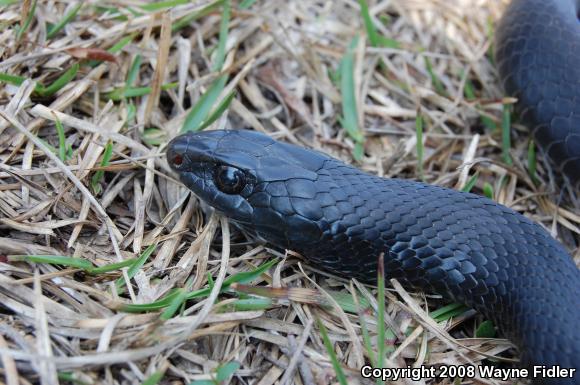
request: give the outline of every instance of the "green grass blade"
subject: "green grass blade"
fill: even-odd
[[[57,154],[58,154],[58,150],[53,146],[45,140],[39,137],[36,138],[43,143],[52,153]]]
[[[512,160],[510,155],[511,141],[510,133],[511,127],[511,110],[510,105],[504,103],[502,113],[502,125],[501,123],[502,131],[502,154],[504,162],[508,165],[512,165]]]
[[[248,9],[257,1],[255,0],[242,0],[239,5],[239,9],[246,10],[244,9]]]
[[[172,299],[168,305],[162,313],[159,320],[166,321],[173,317],[185,303],[187,299],[188,294],[188,290],[179,288],[181,289],[177,289],[177,295],[174,297]],[[192,285],[186,285],[189,287]]]
[[[464,95],[467,100],[472,101],[476,99],[476,97],[475,88],[471,79],[467,78],[465,83],[464,90]],[[461,76],[463,77],[464,76],[464,72],[462,69],[462,73]]]
[[[366,0],[358,0],[363,20],[367,34],[369,40],[372,46],[376,47],[380,46],[379,35],[370,15],[369,8]]]
[[[494,198],[494,192],[493,187],[489,182],[485,182],[483,188],[483,192],[486,197],[493,200]]]
[[[98,267],[93,267],[87,271],[92,275],[97,275],[107,273],[113,271],[119,270],[126,267],[131,265],[135,262],[136,258],[132,258],[119,262],[108,264]]]
[[[145,263],[153,252],[154,252],[158,244],[151,244],[144,250],[138,258],[134,260],[134,263],[130,265],[129,269],[127,271],[127,275],[129,279],[133,278]],[[117,290],[120,290],[125,284],[125,277],[121,276],[115,283]]]
[[[356,144],[362,144],[364,141],[364,137],[358,125],[358,116],[355,92],[354,67],[354,52],[358,43],[359,36],[355,36],[350,43],[348,48],[340,63],[340,86],[342,98],[342,104],[343,116],[339,121],[350,137],[354,140]],[[361,150],[360,149],[352,155],[359,161],[362,157]]]
[[[255,269],[251,271],[245,272],[240,272],[233,275],[225,279],[221,287],[229,287],[231,284],[236,283],[244,284],[249,283],[257,278],[279,262],[277,259],[273,259],[264,263]]]
[[[418,173],[421,180],[425,179],[424,178],[423,168],[424,148],[423,136],[424,128],[424,121],[419,111],[416,116],[415,124],[416,132],[416,140],[417,162]]]
[[[201,126],[198,130],[202,130],[204,129],[216,121],[224,112],[230,105],[236,93],[233,89],[220,103]]]
[[[164,368],[163,370],[159,370],[155,372],[152,374],[142,382],[142,385],[155,385],[159,383],[162,380],[166,370]]]
[[[136,108],[134,104],[130,102],[127,106],[127,113],[126,124],[129,125],[133,123],[136,116],[136,112],[137,112]]]
[[[145,128],[142,137],[142,141],[149,146],[159,146],[168,142],[167,136],[167,132],[161,129],[156,128]]]
[[[212,83],[208,90],[202,95],[196,104],[187,115],[183,126],[181,132],[194,131],[198,131],[207,117],[220,94],[225,86],[227,79],[227,75],[222,75]]]
[[[437,322],[441,322],[464,313],[469,308],[464,305],[460,303],[452,303],[442,307],[431,312],[430,311],[430,316]]]
[[[324,345],[330,357],[331,361],[333,367],[338,380],[341,385],[347,385],[348,383],[346,377],[342,368],[338,360],[331,342],[326,329],[320,318],[316,317],[316,319]]]
[[[59,255],[12,255],[7,257],[9,261],[23,261],[37,263],[43,263],[57,265],[67,266],[81,269],[85,270],[89,270],[94,267],[91,262],[83,259],[70,257]]]
[[[101,188],[100,183],[104,176],[104,170],[97,170],[93,176],[91,180],[91,187],[95,193],[95,194],[99,194],[101,192]],[[112,156],[113,149],[113,145],[111,141],[108,141],[105,148],[102,159],[100,163],[100,167],[106,167],[109,163]]]
[[[123,48],[131,42],[137,35],[137,33],[133,33],[127,36],[126,36],[121,39],[115,44],[108,49],[106,51],[112,54],[120,52]]]
[[[55,115],[55,125],[59,141],[58,154],[60,159],[64,162],[66,162],[67,158],[67,154],[66,141],[64,132],[64,128],[59,118]]]
[[[17,37],[16,35],[16,40],[19,41],[25,32],[26,32],[30,25],[35,14],[37,4],[37,0],[33,0],[33,2],[30,10],[22,26],[18,28]]]
[[[93,385],[93,383],[82,380],[78,374],[74,372],[58,372],[58,378],[66,383],[76,384],[81,385]],[[1,0],[0,3],[1,5]]]
[[[273,300],[269,298],[250,298],[238,299],[234,302],[224,305],[224,311],[230,311],[228,312],[237,311],[250,311],[265,310],[273,306]]]
[[[74,19],[82,7],[84,5],[82,1],[77,4],[68,12],[65,15],[59,22],[53,25],[48,29],[47,34],[47,38],[50,39],[56,35],[60,30],[73,19]]]
[[[379,39],[380,45],[381,47],[397,49],[401,48],[401,43],[394,39],[384,37],[386,36],[379,35]]]
[[[328,290],[328,292],[336,302],[342,310],[348,313],[357,314],[359,310],[359,306],[363,311],[370,308],[370,304],[364,297],[358,298],[358,304],[354,302],[353,297],[350,293],[341,292],[341,291]]]
[[[180,293],[177,288],[169,292],[166,296],[156,301],[150,303],[144,304],[124,304],[120,306],[119,310],[124,312],[131,313],[140,313],[144,312],[157,311],[165,308],[171,304],[172,302]]]
[[[6,73],[0,73],[0,81],[8,83],[17,86],[19,86],[28,78],[24,77],[15,75],[11,75]]]
[[[117,88],[105,96],[114,101],[122,101],[120,100],[131,98],[143,96],[151,93],[152,90],[151,87],[131,87],[127,88],[123,87],[121,88]],[[166,90],[178,87],[178,83],[168,83],[161,86],[161,90]]]
[[[359,300],[360,298],[355,290],[352,294],[353,302],[355,303],[360,323],[363,340],[364,345],[372,367],[376,367],[376,358],[374,353],[369,331],[367,326],[365,309],[362,308]]]
[[[362,142],[356,142],[355,145],[353,153],[353,158],[360,161],[363,158],[364,154],[364,146]]]
[[[189,385],[221,385],[212,380],[195,380],[191,382],[190,381]]]
[[[216,54],[213,65],[212,70],[217,72],[222,70],[223,65],[225,58],[225,52],[228,34],[231,9],[231,4],[230,0],[224,0],[222,11],[220,26],[219,39]]]
[[[462,191],[466,192],[470,192],[475,185],[478,179],[479,175],[479,171],[477,171],[468,181],[464,187],[463,187]]]
[[[139,55],[136,55],[132,63],[126,79],[126,87],[132,87],[137,79],[142,61],[142,56],[138,54]]]
[[[495,53],[494,55],[495,49],[495,41],[494,37],[495,33],[494,27],[495,23],[495,21],[491,16],[487,18],[486,23],[487,28],[486,29],[488,41],[490,42],[489,47],[487,53],[487,55],[492,65],[495,66]]]
[[[126,10],[127,10],[135,17],[140,17],[144,15],[143,13],[132,7],[127,7]]]
[[[438,76],[435,73],[432,66],[431,60],[427,56],[423,56],[425,61],[426,69],[430,77],[434,87],[436,91],[439,95],[446,96],[447,94],[445,90],[445,88],[442,82]]]
[[[244,272],[240,272],[226,278],[223,283],[221,288],[221,292],[228,290],[233,283],[249,283],[257,278],[279,262],[276,258],[261,265],[252,271]],[[165,297],[157,301],[147,304],[123,304],[119,309],[124,312],[135,313],[153,311],[162,309],[170,305],[179,293],[176,291],[172,291]],[[211,290],[211,286],[191,292],[186,293],[186,300],[208,296]]]
[[[216,371],[216,380],[219,382],[223,382],[229,379],[240,367],[241,366],[239,362],[233,361],[231,361],[226,363],[219,365]]]
[[[215,11],[219,7],[220,7],[225,0],[218,0],[211,3],[200,9],[187,14],[177,21],[172,24],[172,31],[174,32],[192,24],[192,22],[209,14]]]
[[[475,337],[478,338],[494,338],[496,335],[496,331],[493,322],[489,320],[485,320],[478,326],[475,332]]]
[[[167,0],[149,4],[139,5],[139,9],[150,12],[155,12],[168,8],[177,7],[175,6],[187,4],[191,1],[189,0]]]
[[[533,183],[537,184],[539,182],[537,176],[537,163],[536,150],[535,143],[533,139],[530,139],[528,147],[527,158],[529,174],[531,178]]]
[[[495,131],[497,128],[497,124],[489,117],[481,113],[480,118],[485,127],[490,131]]]
[[[130,279],[131,278],[140,270],[140,269],[155,250],[157,246],[157,244],[151,244],[144,250],[140,257],[136,259],[135,263],[128,269],[127,273]]]
[[[48,97],[53,95],[69,83],[76,75],[80,67],[80,63],[75,63],[57,79],[53,83],[46,87],[42,87],[38,92],[38,94],[44,97]]]
[[[127,21],[128,19],[125,15],[121,14],[121,12],[118,8],[105,6],[95,5],[93,6],[95,11],[100,14],[104,14],[108,17],[110,17],[114,18],[119,21]]]
[[[12,255],[7,257],[9,261],[25,261],[35,263],[43,263],[67,266],[78,268],[88,272],[90,274],[94,275],[101,274],[121,269],[134,263],[135,258],[130,259],[120,262],[105,265],[100,267],[96,267],[89,261],[77,258],[57,255]]]
[[[378,259],[377,280],[377,357],[377,368],[384,369],[385,351],[385,338],[386,334],[385,325],[385,282],[384,259],[384,253],[381,253]],[[382,384],[385,382],[381,379],[377,379],[377,384]]]
[[[393,39],[387,38],[379,34],[374,23],[370,15],[368,4],[365,0],[359,0],[359,5],[361,10],[361,14],[367,35],[371,46],[376,47],[400,48],[400,43]],[[382,67],[384,67],[384,62],[383,64],[382,58],[380,62]]]

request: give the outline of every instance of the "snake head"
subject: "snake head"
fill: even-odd
[[[169,165],[179,176],[181,181],[201,199],[245,228],[251,229],[264,239],[281,247],[310,244],[319,240],[322,233],[321,222],[323,211],[316,197],[315,183],[319,177],[317,172],[329,158],[323,154],[288,144],[275,141],[266,135],[251,131],[239,130],[232,131],[217,130],[194,133],[186,133],[175,138],[168,144],[167,157]]]

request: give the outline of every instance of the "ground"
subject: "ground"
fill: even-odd
[[[115,0],[77,2],[0,0],[0,254],[0,353],[5,384],[32,383],[160,383],[311,384],[339,383],[342,372],[351,383],[369,383],[358,372],[383,350],[388,367],[490,363],[511,367],[518,354],[479,314],[436,297],[407,292],[395,283],[387,286],[384,317],[378,317],[377,289],[324,274],[290,251],[284,256],[247,237],[223,217],[207,211],[175,178],[163,157],[167,141],[184,129],[251,128],[300,145],[320,149],[375,174],[408,178],[487,195],[543,224],[579,260],[580,214],[549,180],[543,162],[535,160],[535,148],[510,108],[514,100],[503,96],[493,62],[493,33],[506,2],[478,0],[288,1],[166,1]],[[452,384],[452,379],[419,379],[418,384]]]

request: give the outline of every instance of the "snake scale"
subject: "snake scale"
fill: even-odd
[[[409,287],[440,294],[473,307],[495,323],[519,348],[523,365],[559,365],[566,368],[580,368],[580,272],[564,247],[541,226],[511,209],[478,195],[412,181],[374,176],[322,153],[274,140],[267,135],[245,130],[217,131],[184,134],[173,139],[168,146],[167,155],[170,166],[197,196],[239,224],[276,246],[297,251],[314,264],[341,275],[371,282],[376,279],[377,257],[383,252],[387,278],[395,278]],[[580,181],[580,43],[577,2],[570,0],[514,0],[508,8],[497,30],[497,59],[500,76],[507,92],[519,98],[518,106],[535,139],[557,171],[561,171],[573,185]],[[572,379],[534,379],[537,384],[580,384],[580,374]]]

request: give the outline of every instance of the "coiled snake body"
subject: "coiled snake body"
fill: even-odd
[[[496,56],[499,73],[506,92],[518,98],[518,105],[522,118],[530,129],[536,142],[548,157],[553,168],[564,176],[576,190],[580,191],[580,24],[579,20],[580,0],[514,0],[509,5],[503,16],[496,33]]]
[[[382,178],[365,173],[327,155],[274,140],[261,133],[241,131],[213,131],[184,134],[172,140],[167,151],[168,163],[179,174],[181,181],[203,200],[235,221],[275,245],[297,251],[316,264],[342,275],[372,282],[376,279],[377,256],[385,252],[385,271],[388,278],[396,278],[407,286],[441,294],[471,306],[493,321],[520,349],[524,365],[559,365],[566,368],[580,368],[580,272],[565,249],[539,225],[514,211],[482,196],[406,180]],[[506,40],[499,44],[498,53],[518,49],[525,57],[528,47],[545,45],[543,37],[504,24],[497,33]],[[499,57],[498,62],[508,89],[530,75],[523,68],[519,74],[505,76],[509,62],[521,63],[525,60]],[[555,4],[572,5],[572,1],[556,1],[516,0],[510,9],[517,12],[526,3],[544,9],[562,10]],[[573,158],[580,150],[572,148],[567,156],[570,160],[561,167],[572,181],[580,175]],[[567,140],[559,129],[548,128],[557,142],[546,147],[547,153],[556,161],[552,148]],[[572,379],[536,379],[535,383],[580,384],[580,374]],[[546,108],[540,101],[527,118],[545,117]],[[530,43],[508,35],[513,28],[534,40]],[[534,86],[528,86],[522,97],[534,99]],[[542,140],[545,129],[535,130],[536,140]],[[579,88],[564,95],[579,95]],[[532,62],[538,64],[542,60],[532,55]],[[566,137],[578,135],[571,128]],[[548,125],[547,120],[542,120],[538,127]],[[525,20],[533,24],[532,15]]]

